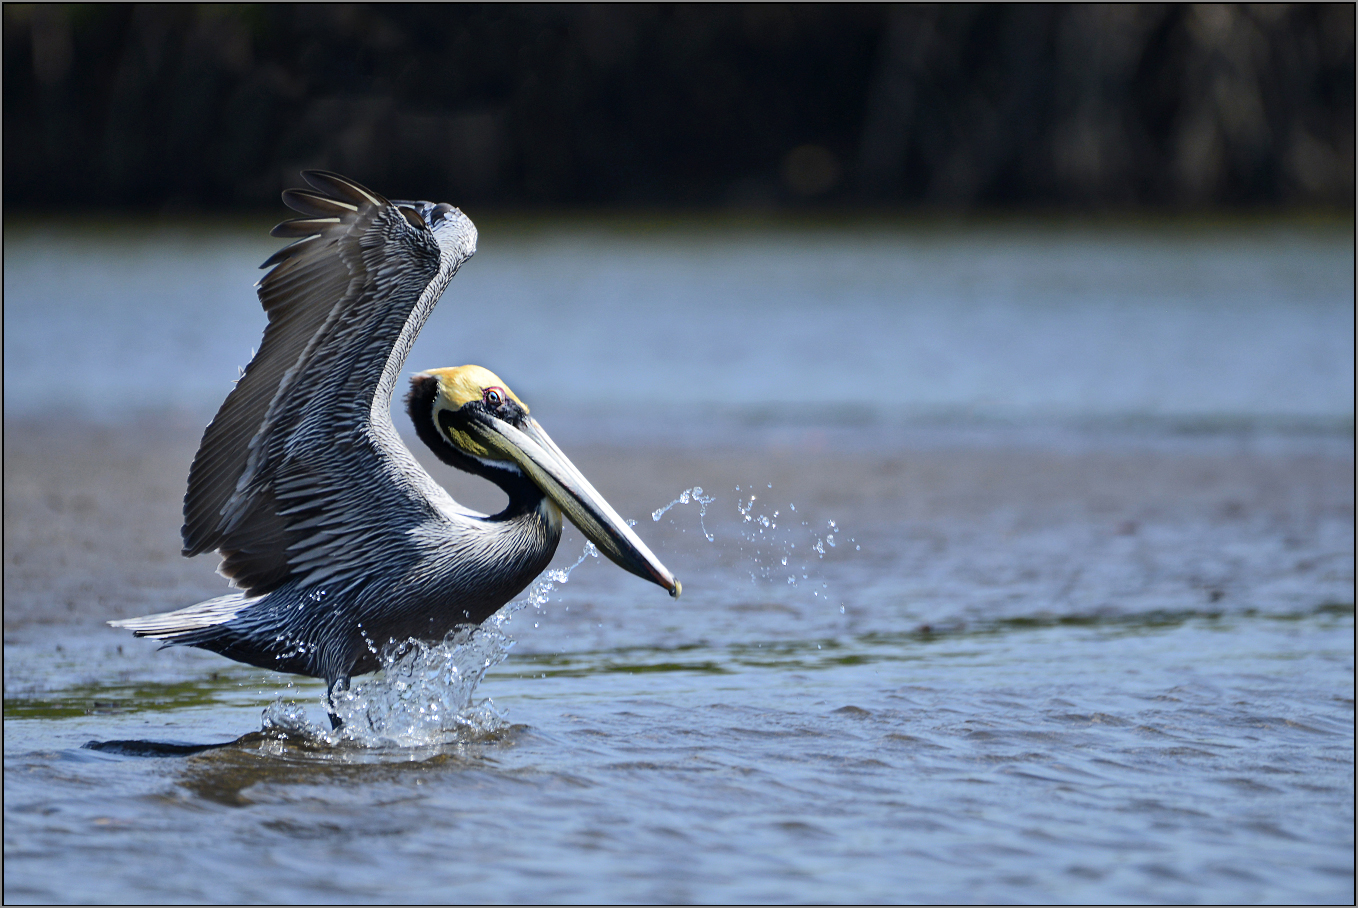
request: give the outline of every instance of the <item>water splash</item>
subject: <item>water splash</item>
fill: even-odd
[[[823,530],[813,526],[811,520],[798,520],[804,516],[793,502],[788,502],[786,516],[780,507],[771,507],[753,492],[754,486],[737,486],[736,509],[740,517],[737,527],[741,540],[734,545],[750,563],[749,575],[753,584],[785,579],[788,586],[801,588],[819,602],[830,603],[830,585],[809,556],[814,553],[817,561],[823,560],[837,544],[836,534],[842,533],[835,520],[827,520]],[[702,519],[715,497],[704,497],[702,487],[696,486],[682,492],[676,499],[652,512],[652,521],[657,521],[674,507],[696,501],[700,506],[700,524],[707,541],[716,541]],[[765,482],[762,488],[771,490],[774,484]]]
[[[506,728],[505,716],[489,698],[473,702],[474,693],[487,672],[506,659],[515,641],[504,628],[514,614],[529,606],[540,610],[556,587],[569,581],[569,575],[587,559],[599,557],[594,545],[587,542],[581,556],[570,567],[547,572],[519,599],[503,607],[479,626],[463,626],[450,631],[441,642],[432,644],[413,639],[381,648],[381,672],[356,680],[348,691],[337,691],[333,698],[336,713],[344,723],[334,732],[308,721],[303,706],[279,698],[263,711],[263,731],[274,737],[294,737],[336,745],[346,741],[370,747],[390,745],[413,747],[485,740]]]
[[[808,589],[813,599],[830,603],[830,587],[816,563],[825,559],[838,544],[842,531],[835,520],[827,520],[822,530],[810,520],[796,520],[806,512],[799,512],[795,502],[787,503],[788,515],[780,524],[781,509],[772,509],[747,487],[736,486],[735,490],[743,495],[737,500],[740,533],[744,540],[738,547],[751,561],[749,573],[752,585],[785,579],[787,586]],[[772,483],[765,483],[765,488],[772,489]]]
[[[699,504],[700,527],[707,541],[712,542],[715,538],[712,533],[707,530],[704,520],[707,508],[711,504],[716,501],[715,496],[704,497],[704,489],[700,486],[695,486],[690,489],[684,490],[679,497],[663,507],[655,510],[651,514],[653,521],[658,522],[664,514],[677,505],[686,505],[693,501]]]

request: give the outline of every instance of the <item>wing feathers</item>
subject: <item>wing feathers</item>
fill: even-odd
[[[320,239],[320,234],[324,231],[317,231],[296,242],[284,247],[273,254],[261,264],[260,269],[269,269],[289,259],[303,251],[300,247],[309,242],[314,242]],[[286,236],[286,233],[281,232],[284,227],[295,222],[289,221],[278,224],[271,233],[276,236]]]
[[[412,227],[420,230],[424,230],[428,229],[427,223],[418,211],[408,206],[398,206],[398,209]]]
[[[357,207],[371,206],[384,207],[391,205],[384,197],[371,191],[357,183],[332,172],[316,170],[302,171],[303,178],[314,188],[334,199],[348,202]]]
[[[206,432],[190,472],[188,492],[185,499],[184,552],[193,555],[215,548],[222,540],[226,505],[236,494],[251,453],[251,440],[265,428],[265,417],[274,399],[289,390],[289,372],[299,364],[307,348],[320,336],[349,285],[346,275],[313,267],[300,269],[279,288],[261,288],[260,295],[271,318],[258,351]],[[307,277],[314,277],[309,286],[316,300],[332,300],[329,306],[317,301],[308,306],[286,291],[307,285]]]
[[[183,535],[186,556],[218,548],[224,559],[220,571],[255,596],[304,573],[318,576],[315,553],[358,548],[364,556],[384,529],[373,509],[379,505],[424,514],[428,504],[410,500],[412,486],[399,472],[418,468],[389,425],[392,383],[417,332],[457,267],[475,251],[475,227],[452,206],[428,206],[424,217],[336,174],[312,171],[302,174],[314,190],[288,190],[284,201],[307,217],[280,223],[273,235],[300,238],[269,258],[257,292],[269,319],[260,348],[207,430],[190,472]]]
[[[357,212],[361,206],[341,201],[308,190],[288,189],[281,196],[287,206],[302,214],[315,217],[343,216],[348,213]]]
[[[282,222],[271,230],[271,236],[282,238],[310,238],[322,235],[328,226],[340,224],[342,219],[338,217],[322,218],[296,219]],[[287,256],[283,254],[290,247],[286,247],[260,267],[266,268]]]

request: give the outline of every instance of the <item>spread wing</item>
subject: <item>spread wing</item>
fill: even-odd
[[[440,492],[401,443],[390,420],[393,388],[411,345],[457,268],[475,252],[477,233],[470,220],[453,206],[423,202],[392,202],[339,175],[310,170],[302,175],[314,190],[285,191],[284,203],[306,216],[279,224],[273,235],[298,239],[263,263],[270,270],[256,286],[269,320],[259,350],[207,429],[189,475],[182,534],[186,557],[215,549],[224,557],[220,571],[250,595],[264,594],[297,576],[316,583],[338,570],[359,570],[397,526],[428,518],[429,496]],[[342,552],[350,553],[347,566],[335,562]]]

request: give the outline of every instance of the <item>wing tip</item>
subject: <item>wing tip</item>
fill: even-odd
[[[287,189],[282,194],[282,200],[286,206],[308,217],[327,217],[351,215],[359,210],[360,206],[352,202],[336,198],[316,191],[304,189]]]
[[[308,243],[317,239],[322,235],[322,231],[316,230],[301,234],[296,241],[285,246],[275,252],[258,267],[262,269],[267,269],[279,265],[288,260],[303,250]],[[273,229],[277,231],[289,224],[299,223],[301,219],[297,221],[286,221]],[[283,237],[291,235],[296,236],[300,234],[287,234],[275,232],[271,235]]]
[[[391,204],[386,198],[351,179],[330,171],[315,169],[301,171],[302,178],[315,189],[334,200],[360,205],[385,206]]]

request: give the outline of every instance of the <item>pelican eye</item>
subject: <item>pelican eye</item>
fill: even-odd
[[[503,404],[505,399],[504,392],[497,387],[491,387],[485,389],[483,393],[483,399],[486,404],[493,408],[497,408]]]

